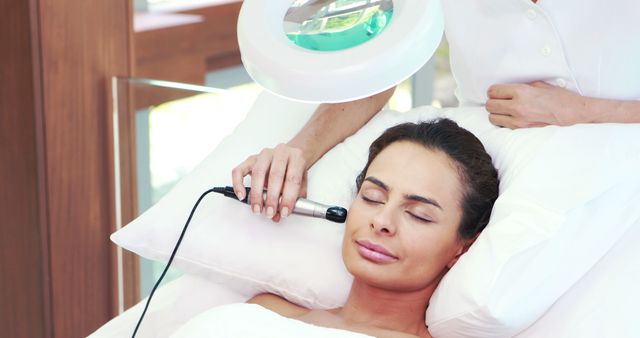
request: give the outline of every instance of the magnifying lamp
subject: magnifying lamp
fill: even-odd
[[[317,103],[335,103],[355,100],[376,94],[396,85],[415,73],[431,58],[441,40],[443,29],[443,16],[439,0],[244,0],[238,20],[238,40],[243,64],[254,81],[275,94],[292,100]]]

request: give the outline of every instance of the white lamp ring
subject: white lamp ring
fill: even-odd
[[[440,0],[393,0],[393,17],[388,27],[375,38],[360,45],[347,49],[335,51],[314,51],[300,47],[287,38],[283,26],[283,19],[294,0],[244,0],[238,22],[238,40],[243,64],[254,81],[275,94],[294,100],[319,103],[331,103],[355,100],[375,94],[397,85],[420,69],[432,56],[441,40],[444,26]]]

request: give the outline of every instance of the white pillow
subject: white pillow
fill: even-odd
[[[604,337],[627,338],[635,338],[640,337],[640,324],[638,326],[637,305],[640,300],[640,247],[640,219],[625,233],[620,241],[579,281],[570,288],[563,296],[559,298],[547,312],[532,325],[518,335],[518,338],[535,338],[542,337],[565,338],[600,338]]]
[[[501,173],[501,193],[495,205],[489,225],[471,248],[444,278],[433,297],[427,315],[430,331],[435,336],[475,337],[479,336],[512,337],[530,325],[588,272],[623,236],[630,227],[640,225],[640,125],[580,125],[567,128],[553,127],[515,131],[499,130],[481,131],[464,121],[461,125],[475,132],[484,143]]]
[[[308,197],[321,202],[348,207],[355,193],[354,178],[364,165],[369,144],[387,128],[395,124],[447,116],[473,132],[483,141],[501,175],[501,195],[496,203],[490,224],[471,249],[447,275],[433,296],[427,315],[430,331],[436,336],[512,336],[532,323],[590,269],[619,239],[632,222],[640,218],[640,183],[636,174],[640,169],[640,125],[586,125],[567,128],[552,127],[512,131],[489,125],[484,108],[465,108],[442,110],[423,106],[408,113],[381,112],[357,133],[324,156],[310,171]],[[247,206],[223,197],[210,196],[199,206],[174,263],[177,268],[229,286],[241,292],[273,292],[301,305],[317,308],[339,307],[346,298],[351,280],[342,263],[340,249],[343,226],[316,219],[292,216],[278,224],[250,213]],[[245,121],[197,168],[153,208],[111,237],[114,242],[147,258],[166,261],[193,204],[201,193],[212,186],[230,184],[230,169],[250,154],[289,138],[301,128],[315,106],[289,102],[263,93]]]

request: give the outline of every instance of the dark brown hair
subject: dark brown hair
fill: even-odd
[[[356,184],[359,191],[371,163],[381,151],[394,142],[403,141],[410,141],[435,151],[442,151],[455,163],[464,189],[461,203],[462,211],[462,218],[458,230],[459,237],[464,240],[472,239],[484,229],[488,222],[493,205],[498,196],[498,188],[499,184],[497,171],[493,165],[491,158],[480,141],[470,132],[458,126],[454,121],[447,119],[438,119],[433,121],[418,123],[404,123],[388,129],[370,145],[367,163],[356,179]]]

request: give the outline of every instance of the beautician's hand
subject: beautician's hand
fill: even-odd
[[[255,155],[249,157],[232,171],[232,180],[236,194],[240,199],[244,199],[243,177],[251,175],[251,206],[254,213],[264,212],[268,216],[277,222],[291,213],[296,202],[299,197],[306,197],[306,176],[308,168],[312,165],[328,151],[347,137],[352,135],[376,114],[386,103],[394,92],[395,87],[372,96],[349,102],[329,104],[320,104],[303,128],[287,143],[279,145],[273,149],[268,148]],[[262,191],[267,188],[267,199],[263,202]],[[280,205],[277,201],[281,197]]]
[[[274,148],[265,148],[258,154],[250,156],[232,171],[233,186],[239,199],[244,199],[245,195],[243,180],[245,176],[251,175],[251,194],[250,198],[252,211],[257,214],[262,212],[276,222],[290,214],[298,197],[306,197],[306,191],[307,185],[306,180],[307,162],[301,149],[285,144],[281,144]],[[262,193],[265,186],[267,190],[267,198],[264,202]],[[278,204],[280,195],[282,195],[282,199]]]
[[[550,85],[541,81],[537,81],[530,84],[499,84],[491,86],[488,91],[488,99],[486,103],[486,110],[490,113],[489,118],[494,125],[515,129],[519,128],[538,127],[549,125],[558,125],[565,126],[580,123],[582,113],[585,109],[587,100],[578,94],[566,89]]]

